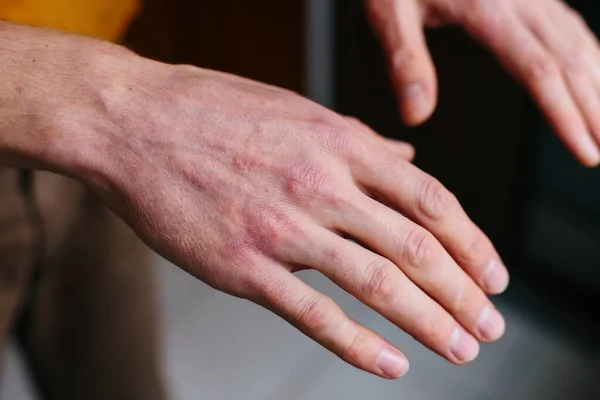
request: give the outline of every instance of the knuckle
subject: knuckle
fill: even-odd
[[[430,343],[436,343],[442,341],[445,336],[445,329],[447,316],[445,314],[447,313],[442,309],[436,309],[436,310],[429,315],[429,316],[422,319],[423,323],[419,325],[417,332],[417,336],[426,341]]]
[[[254,240],[244,233],[245,234],[238,234],[232,235],[232,237],[223,241],[223,245],[221,249],[221,253],[225,260],[232,264],[250,265],[255,252]]]
[[[417,210],[417,214],[425,217],[430,220],[436,221],[444,218],[456,208],[457,201],[454,195],[450,192],[437,180],[433,178],[429,178],[423,181],[421,189],[416,192],[419,193],[416,204]]]
[[[469,299],[469,285],[466,281],[461,288],[457,292],[457,293],[452,300],[450,305],[450,309],[454,314],[459,315],[463,313],[467,310],[472,303],[468,301]]]
[[[415,64],[418,57],[417,52],[413,49],[408,47],[404,47],[396,50],[391,54],[390,59],[390,63],[393,70],[402,70]]]
[[[364,350],[364,345],[362,336],[360,332],[357,332],[350,342],[342,351],[340,355],[342,359],[352,364],[356,364],[359,361]]]
[[[322,192],[323,198],[325,204],[328,209],[339,210],[355,210],[356,206],[353,201],[351,196],[348,196],[349,192],[347,188],[343,185],[339,185],[333,182],[326,191]]]
[[[248,250],[256,250],[260,253],[266,255],[278,254],[280,250],[288,246],[302,234],[302,230],[298,223],[283,210],[272,206],[261,204],[257,204],[246,208],[246,231],[244,244]]]
[[[503,13],[498,10],[499,2],[492,0],[468,0],[467,6],[462,8],[463,12],[462,19],[465,26],[486,42],[493,43],[501,37],[502,32],[501,28]]]
[[[435,257],[436,247],[436,242],[432,234],[421,228],[415,228],[408,233],[405,239],[401,253],[402,257],[410,266],[417,267],[423,267],[431,265]]]
[[[395,276],[396,268],[388,263],[380,264],[373,265],[367,269],[367,277],[364,284],[363,293],[368,300],[376,304],[386,304],[394,301],[398,294],[398,281]]]
[[[465,3],[464,8],[468,14],[473,16],[480,17],[485,17],[483,16],[494,14],[497,7],[497,0],[466,0],[466,5]]]
[[[345,119],[342,117],[327,114],[320,119],[310,123],[308,129],[308,130],[314,134],[318,142],[323,148],[326,151],[334,156],[345,155],[351,146],[351,141],[352,137]]]
[[[305,162],[293,167],[288,179],[288,187],[294,192],[308,192],[314,194],[319,194],[323,192],[327,186],[328,180],[324,169],[317,165],[311,162]]]
[[[302,310],[298,316],[297,319],[300,329],[305,332],[319,332],[326,331],[332,324],[332,309],[334,308],[333,301],[328,298],[319,296],[315,296],[306,301],[306,303],[302,306]]]
[[[490,252],[491,245],[486,238],[482,232],[478,231],[474,238],[466,246],[462,246],[456,255],[456,260],[460,265],[467,264],[475,264],[480,262],[486,258]]]
[[[550,56],[546,55],[539,55],[537,56],[531,57],[525,68],[525,77],[533,82],[543,82],[547,80],[556,78],[559,74],[559,69],[557,64]]]
[[[325,147],[332,153],[337,155],[340,154],[345,154],[350,146],[349,147],[350,140],[350,136],[345,128],[333,126],[326,130],[323,136]]]
[[[568,53],[564,56],[562,61],[565,71],[574,74],[579,74],[585,72],[588,67],[588,64],[586,60],[586,56],[587,46],[582,37],[575,40]]]

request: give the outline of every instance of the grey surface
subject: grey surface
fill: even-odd
[[[37,400],[30,386],[25,368],[12,342],[4,349],[3,358],[3,368],[2,375],[0,379],[0,400]]]
[[[375,329],[401,348],[410,358],[412,371],[403,379],[391,382],[370,376],[344,364],[276,317],[249,302],[233,298],[215,291],[161,260],[157,260],[156,266],[162,285],[161,303],[163,308],[166,358],[165,371],[175,400],[209,399],[326,400],[336,399],[359,400],[395,399],[412,400],[502,400],[576,400],[599,399],[598,384],[598,358],[580,350],[568,340],[540,327],[520,313],[516,308],[500,305],[508,320],[507,334],[500,343],[484,346],[477,361],[466,367],[452,366],[423,348],[402,332],[315,273],[302,273],[303,278],[338,301],[352,317]],[[33,400],[24,381],[20,363],[13,350],[8,349],[7,368],[0,389],[0,400]]]
[[[314,101],[322,105],[330,108],[334,108],[334,92],[333,88],[334,60],[335,51],[334,46],[334,25],[335,21],[334,14],[334,0],[308,0],[306,3],[306,49],[305,53],[306,57],[305,72],[306,70],[305,94]]]

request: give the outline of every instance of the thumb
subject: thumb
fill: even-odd
[[[405,123],[412,126],[421,124],[429,118],[435,109],[437,101],[437,79],[434,65],[428,50],[424,34],[422,18],[419,6],[415,0],[367,0],[367,6],[371,22],[386,51],[391,75],[400,105],[401,114]]]

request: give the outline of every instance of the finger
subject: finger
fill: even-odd
[[[422,123],[430,117],[436,107],[437,97],[437,80],[434,65],[428,50],[423,30],[423,24],[418,5],[414,0],[395,1],[389,0],[372,0],[367,3],[370,18],[377,34],[380,38],[388,56],[389,67],[394,85],[400,102],[401,114],[406,124],[417,125]]]
[[[464,327],[481,341],[495,341],[503,335],[505,324],[503,319],[477,284],[459,267],[436,239],[424,229],[391,209],[361,194],[351,206],[341,210],[335,228],[355,238],[377,253],[393,262],[419,287],[442,306]]]
[[[408,361],[402,353],[375,333],[349,318],[332,299],[316,291],[279,265],[273,265],[267,277],[262,279],[257,289],[260,294],[255,301],[279,315],[305,334],[355,367],[389,379],[397,378],[406,374],[409,367]]]
[[[581,20],[574,17],[572,11],[568,12],[565,6],[557,2],[549,2],[548,6],[542,10],[534,10],[530,7],[525,7],[521,16],[537,38],[554,57],[562,71],[563,76],[569,87],[571,94],[586,122],[588,129],[594,137],[596,143],[600,143],[600,98],[597,91],[600,86],[597,44]]]
[[[368,193],[376,194],[384,203],[397,210],[433,234],[462,269],[489,294],[498,294],[504,292],[509,282],[509,275],[492,243],[465,213],[455,196],[436,180],[409,163],[380,156],[374,157],[368,152],[364,152],[352,163],[354,180]]]
[[[461,364],[473,360],[478,354],[479,346],[476,340],[462,328],[448,312],[428,296],[412,282],[390,261],[350,241],[343,239],[327,229],[320,228],[309,234],[310,240],[306,242],[304,248],[294,250],[294,257],[304,264],[319,270],[338,285],[405,331],[429,348],[454,363]]]
[[[468,14],[463,23],[472,34],[490,48],[497,56],[502,64],[520,81],[527,87],[540,108],[563,142],[576,156],[584,164],[590,166],[597,165],[600,161],[600,151],[587,129],[586,123],[577,108],[563,77],[559,66],[554,58],[524,25],[511,12],[496,12],[491,8],[483,14]]]
[[[356,129],[352,131],[361,134],[362,139],[366,140],[375,145],[382,144],[387,148],[393,151],[402,158],[408,161],[412,161],[415,156],[415,150],[413,146],[406,142],[390,139],[380,135],[368,126],[358,119],[353,117],[345,117]]]

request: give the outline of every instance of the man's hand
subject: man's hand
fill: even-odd
[[[525,85],[561,139],[584,165],[596,166],[600,161],[600,48],[594,35],[580,16],[560,0],[365,0],[372,21],[388,54],[390,68],[397,92],[404,121],[411,125],[421,124],[433,113],[437,98],[437,85],[434,67],[426,46],[423,27],[444,24],[456,24],[462,26],[476,39],[493,51],[503,65],[521,82]]]
[[[355,122],[351,122],[291,92],[221,73],[182,66],[170,66],[133,58],[103,91],[102,102],[110,128],[103,154],[117,154],[109,168],[98,168],[105,180],[101,193],[150,245],[178,265],[219,290],[248,299],[269,308],[345,360],[365,370],[390,378],[402,375],[408,367],[404,357],[378,335],[348,318],[332,300],[304,284],[291,273],[304,268],[314,268],[455,364],[472,360],[478,352],[477,340],[493,341],[503,333],[504,322],[481,288],[496,294],[506,287],[508,276],[490,242],[465,214],[454,197],[436,181],[397,155],[404,147],[393,146]]]
[[[466,363],[478,355],[478,341],[498,340],[504,330],[504,320],[485,295],[503,292],[509,277],[490,241],[465,214],[456,199],[440,183],[410,164],[411,147],[384,139],[356,120],[344,118],[291,92],[222,73],[186,66],[173,66],[147,60],[111,45],[79,39],[75,51],[67,49],[71,37],[54,34],[35,38],[36,62],[29,56],[0,58],[8,61],[10,68],[0,68],[10,90],[0,90],[0,100],[5,106],[0,124],[0,161],[52,169],[77,178],[94,190],[154,249],[179,266],[215,288],[265,306],[352,365],[389,379],[403,375],[409,367],[405,356],[377,334],[349,318],[331,299],[303,283],[292,272],[308,268],[316,269],[433,350],[454,363]],[[20,40],[10,54],[22,54],[28,40]],[[20,34],[34,36],[34,29]]]

